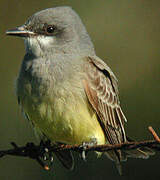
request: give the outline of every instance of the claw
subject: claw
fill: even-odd
[[[86,151],[88,144],[84,142],[83,142],[81,147],[82,147],[81,157],[85,162],[86,160]]]
[[[45,164],[44,168],[45,170],[49,170],[49,167],[52,165],[53,161],[53,152],[52,154],[49,150],[49,146],[50,148],[51,142],[49,141],[44,141],[46,142],[42,141],[40,142],[41,152],[41,157],[44,162],[45,160]],[[49,162],[46,162],[47,161]]]
[[[94,138],[92,138],[90,142],[83,142],[81,146],[82,151],[81,154],[81,158],[85,161],[86,161],[86,157],[87,151],[86,151],[88,146],[91,147],[97,145],[97,140]]]
[[[53,155],[51,158],[51,162],[53,162]]]
[[[45,157],[44,155],[43,160],[46,161],[47,159],[46,155]]]

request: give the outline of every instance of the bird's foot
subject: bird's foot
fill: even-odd
[[[49,151],[49,147],[51,146],[51,142],[49,140],[47,141],[42,141],[40,142],[41,156],[42,159],[45,163],[47,168],[48,166],[48,168],[52,165],[53,161],[53,153]]]
[[[92,138],[90,142],[83,142],[81,146],[80,145],[81,151],[81,157],[85,162],[86,160],[87,150],[86,152],[87,148],[87,147],[91,147],[97,145],[97,139],[96,138]]]

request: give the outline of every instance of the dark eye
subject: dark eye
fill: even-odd
[[[56,30],[56,27],[52,25],[48,25],[46,28],[46,29],[47,34],[51,34],[55,32],[54,31]]]

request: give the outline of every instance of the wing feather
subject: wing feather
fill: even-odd
[[[117,80],[115,76],[109,67],[101,60],[97,57],[87,57],[87,62],[85,67],[85,71],[87,75],[85,80],[84,81],[84,88],[90,103],[97,113],[99,120],[100,123],[106,135],[107,140],[110,144],[114,144],[121,143],[126,141],[126,138],[124,128],[124,123],[126,119],[121,109],[119,100],[118,95],[118,89]]]

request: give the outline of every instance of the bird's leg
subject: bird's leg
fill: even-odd
[[[51,141],[49,140],[45,141],[41,140],[40,145],[40,147],[42,151],[42,159],[45,161],[49,161],[51,164],[53,161],[53,153],[48,150],[50,149],[48,149],[51,145]]]
[[[81,146],[80,147],[82,151],[81,152],[81,158],[85,161],[86,161],[86,157],[87,151],[86,152],[87,147],[91,147],[97,145],[97,139],[96,138],[92,138],[90,142],[83,142]]]

